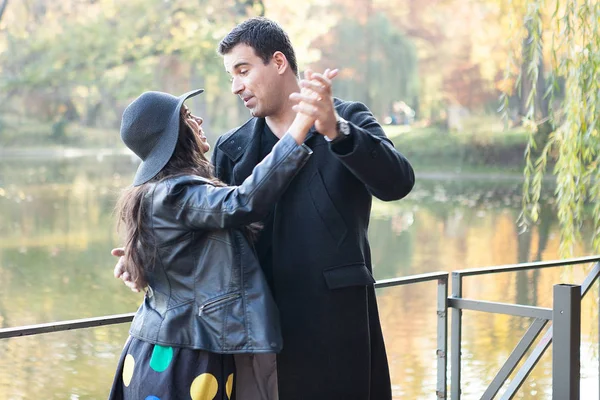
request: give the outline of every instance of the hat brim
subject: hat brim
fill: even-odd
[[[185,93],[177,98],[177,104],[174,110],[170,116],[165,116],[170,119],[164,132],[152,150],[150,155],[146,160],[141,162],[134,177],[133,186],[138,186],[145,183],[157,175],[169,161],[175,149],[179,133],[181,107],[186,100],[204,92],[204,89],[198,89]]]

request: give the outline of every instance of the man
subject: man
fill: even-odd
[[[317,93],[317,101],[310,105],[312,95],[299,96],[298,70],[294,50],[286,33],[275,22],[262,18],[252,18],[235,27],[219,44],[219,50],[232,81],[232,92],[240,97],[253,116],[248,122],[224,135],[218,140],[212,155],[217,176],[229,184],[240,184],[290,126],[296,111],[311,112],[317,118],[314,128],[329,140],[314,134],[304,142],[313,149],[313,157],[290,185],[265,223],[264,231],[257,244],[260,260],[280,310],[285,348],[277,357],[279,393],[281,400],[336,399],[378,400],[391,398],[390,378],[375,297],[367,232],[372,195],[386,201],[400,199],[410,192],[414,184],[414,173],[409,163],[393,146],[369,110],[363,104],[333,99],[328,75],[312,74],[309,80],[301,81],[301,87]],[[289,101],[305,100],[304,110]]]
[[[277,358],[277,377],[280,400],[391,400],[391,383],[374,290],[370,251],[367,235],[372,196],[387,201],[402,199],[414,186],[414,172],[407,159],[397,151],[367,107],[360,103],[343,101],[332,97],[331,82],[337,71],[327,71],[323,74],[307,73],[307,79],[299,81],[296,57],[288,35],[274,22],[264,18],[251,18],[237,26],[220,42],[218,50],[232,81],[231,91],[240,97],[253,116],[249,121],[220,137],[212,152],[217,177],[229,184],[240,185],[285,133],[298,111],[316,116],[313,134],[309,134],[305,142],[313,151],[313,156],[295,178],[264,223],[264,228],[256,244],[258,256],[280,311],[284,346]]]

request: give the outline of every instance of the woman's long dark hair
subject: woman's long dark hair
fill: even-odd
[[[152,233],[147,224],[146,211],[143,206],[143,197],[147,194],[150,184],[179,175],[196,175],[210,180],[214,186],[227,186],[214,176],[214,168],[205,155],[201,145],[199,136],[193,131],[186,120],[186,109],[182,106],[178,139],[173,155],[160,172],[148,182],[136,187],[131,186],[124,190],[117,203],[116,208],[118,218],[117,229],[122,232],[125,240],[125,255],[124,272],[128,273],[132,282],[139,288],[147,286],[147,280],[144,272],[153,267],[157,250]],[[254,240],[261,227],[260,223],[254,223],[241,228],[250,240]]]

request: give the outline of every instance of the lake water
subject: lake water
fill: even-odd
[[[120,242],[115,231],[114,202],[119,190],[130,183],[137,163],[128,156],[95,156],[79,158],[0,160],[0,328],[130,312],[135,311],[143,295],[133,293],[112,276],[115,259],[108,252]],[[376,280],[429,272],[558,259],[559,236],[557,222],[548,203],[543,209],[542,224],[521,235],[516,222],[520,208],[520,176],[448,176],[441,173],[417,176],[418,182],[414,190],[405,200],[391,203],[375,202],[369,231]],[[120,351],[127,336],[128,323],[112,326],[0,340],[0,399],[106,399]],[[435,399],[436,365],[436,284],[432,282],[379,290],[378,295],[380,311],[389,356],[395,399]],[[463,399],[478,399],[530,324],[529,319],[465,311],[463,315]],[[466,278],[463,296],[475,299],[552,307],[552,285],[559,283],[581,283],[591,266],[584,266]],[[582,335],[581,358],[582,399],[598,399],[598,283],[582,302]],[[523,385],[518,398],[549,400],[551,388],[551,346]],[[575,256],[591,255],[589,243],[591,229],[584,226],[582,242],[575,249]]]

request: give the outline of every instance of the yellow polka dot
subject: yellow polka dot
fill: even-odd
[[[125,359],[124,363],[122,376],[124,385],[128,387],[132,379],[135,365],[135,361],[132,355],[128,354]]]
[[[230,374],[228,378],[227,377],[226,388],[226,392],[228,399],[231,399],[231,396],[233,388],[233,382],[234,374]]]
[[[212,374],[208,373],[205,373],[200,375],[195,378],[191,385],[190,391],[190,395],[193,400],[213,400],[216,395],[218,391],[218,383],[216,378]]]

